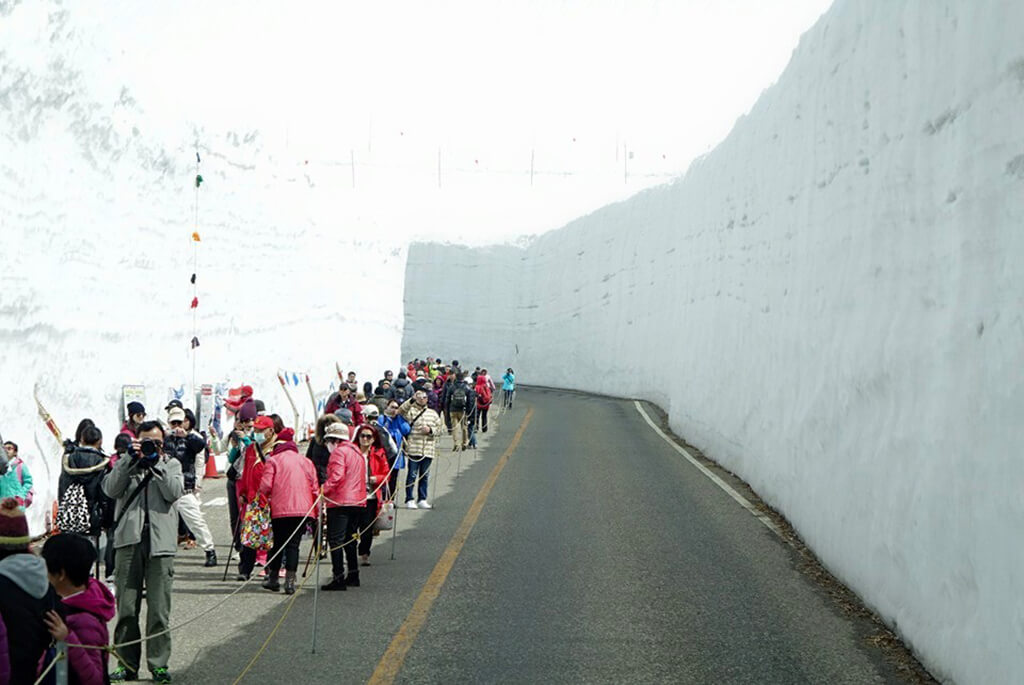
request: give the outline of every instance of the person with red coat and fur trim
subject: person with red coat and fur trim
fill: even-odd
[[[373,525],[379,512],[383,498],[381,493],[388,478],[390,469],[388,464],[385,446],[383,441],[387,439],[375,425],[365,424],[357,428],[356,437],[356,444],[366,464],[366,481],[367,501],[357,525],[359,532],[358,554],[362,566],[368,566],[373,536]]]

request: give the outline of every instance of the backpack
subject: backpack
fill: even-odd
[[[450,401],[450,411],[464,411],[466,408],[468,396],[467,390],[463,384],[459,384],[453,391]]]
[[[16,472],[19,484],[24,485],[23,463],[19,458],[15,466],[16,468]],[[32,503],[34,495],[34,487],[26,493],[23,499],[24,504],[22,505],[26,508],[29,507]]]
[[[489,406],[493,400],[492,392],[489,386],[483,384],[478,392],[478,405],[484,407]]]
[[[65,491],[58,504],[56,523],[57,528],[63,533],[77,533],[87,535],[91,532],[91,517],[84,487],[81,483],[72,483]]]

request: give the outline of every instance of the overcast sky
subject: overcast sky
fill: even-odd
[[[208,3],[196,1],[157,6],[138,3],[119,13],[116,22],[100,13],[80,18],[98,41],[113,40],[112,76],[128,83],[154,127],[177,132],[194,123],[209,131],[256,129],[281,166],[301,165],[320,185],[336,186],[365,226],[398,227],[408,235],[482,241],[553,229],[578,216],[684,172],[692,159],[716,145],[785,67],[799,38],[830,5],[830,0],[703,0],[588,2],[470,0],[445,2]],[[348,162],[356,160],[355,189]]]

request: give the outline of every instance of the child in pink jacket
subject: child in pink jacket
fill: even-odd
[[[108,657],[104,649],[87,649],[80,646],[107,647],[109,640],[107,625],[116,615],[114,597],[105,584],[90,576],[90,572],[97,559],[94,546],[87,538],[74,534],[60,534],[47,539],[41,554],[46,563],[50,583],[61,598],[65,615],[64,620],[56,611],[49,611],[44,619],[53,638],[67,643],[69,668],[81,685],[101,685],[107,681]]]

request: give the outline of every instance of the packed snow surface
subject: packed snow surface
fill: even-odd
[[[511,365],[522,382],[646,398],[667,408],[672,428],[749,482],[766,501],[785,515],[824,562],[905,638],[937,677],[963,683],[1018,683],[1024,673],[1024,497],[1024,420],[1024,42],[1024,2],[867,2],[840,0],[803,38],[788,68],[722,144],[677,181],[581,218],[522,247],[419,244],[410,247],[406,276],[403,358],[441,351],[487,362],[495,376]]]

